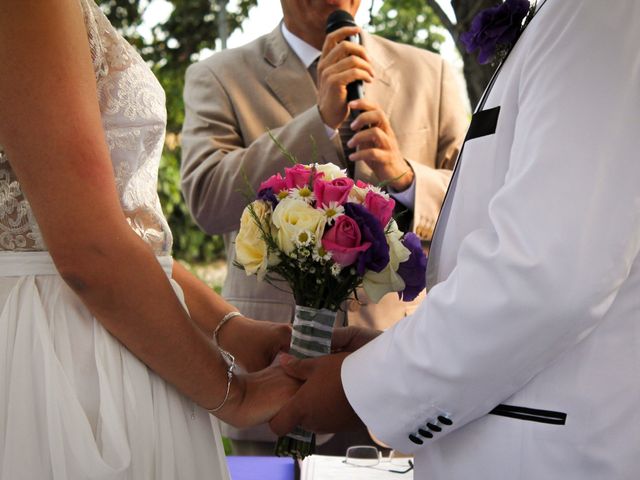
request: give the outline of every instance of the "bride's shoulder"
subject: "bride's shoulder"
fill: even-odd
[[[98,80],[103,77],[107,76],[110,70],[122,70],[131,64],[135,55],[132,47],[116,30],[110,22],[100,7],[94,0],[77,0],[81,5],[95,72]]]

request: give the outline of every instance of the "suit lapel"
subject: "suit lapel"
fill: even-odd
[[[293,118],[308,109],[316,103],[316,89],[308,72],[298,57],[291,49],[284,38],[279,25],[269,35],[265,43],[264,59],[271,67],[265,78],[266,83]]]
[[[264,60],[268,64],[265,81],[280,102],[294,118],[315,105],[317,101],[317,90],[307,70],[298,57],[292,50],[282,35],[280,24],[267,37],[264,49]],[[390,74],[394,60],[382,47],[379,40],[373,36],[363,33],[363,43],[372,61],[375,74],[374,81],[370,84],[365,85],[365,96],[380,105],[389,117],[394,104],[393,99],[396,92],[392,76]],[[379,182],[369,167],[360,162],[356,166],[355,176],[369,182],[375,183]]]

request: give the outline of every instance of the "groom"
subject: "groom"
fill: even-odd
[[[342,353],[313,360],[283,359],[289,372],[307,382],[270,425],[280,435],[296,424],[319,431],[333,431],[362,421],[384,442],[415,457],[417,479],[559,479],[592,480],[637,478],[640,467],[637,442],[640,437],[640,242],[640,49],[640,4],[635,0],[604,2],[598,0],[544,1],[501,69],[490,92],[474,116],[434,237],[428,275],[431,290],[418,311],[352,354]],[[367,341],[361,330],[348,347],[352,349]]]

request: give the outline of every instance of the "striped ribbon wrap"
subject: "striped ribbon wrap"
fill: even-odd
[[[333,328],[338,313],[327,309],[316,309],[308,307],[296,306],[294,319],[292,336],[289,353],[300,359],[317,357],[330,353]],[[301,459],[313,453],[315,445],[315,435],[297,426],[291,433],[284,437],[280,437],[276,445],[276,456],[290,456]]]

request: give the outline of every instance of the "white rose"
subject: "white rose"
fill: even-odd
[[[264,240],[262,231],[256,222],[256,216],[265,231],[270,228],[270,221],[271,209],[268,203],[260,200],[256,200],[244,209],[241,219],[240,228],[235,241],[236,260],[243,266],[247,275],[257,274],[260,281],[267,272],[267,267],[278,263],[278,258],[272,255],[270,259],[267,245]],[[252,208],[255,216],[250,212]]]
[[[324,180],[331,181],[337,178],[343,178],[347,176],[346,171],[342,169],[335,164],[331,163],[320,164],[316,163],[315,166],[317,172],[324,174]]]
[[[409,259],[411,252],[401,243],[402,232],[400,232],[395,221],[391,220],[388,227],[385,232],[389,250],[390,260],[388,265],[380,272],[366,271],[363,280],[363,287],[368,297],[376,304],[386,293],[402,291],[406,286],[404,281],[397,272],[399,264]]]
[[[292,198],[284,198],[276,207],[273,213],[272,220],[277,229],[276,238],[277,244],[284,253],[288,254],[294,250],[295,246],[295,242],[301,232],[307,231],[314,235],[314,244],[317,244],[322,237],[326,221],[326,217],[323,210],[316,209],[303,201]]]
[[[348,201],[354,203],[363,204],[366,196],[369,189],[367,188],[362,188],[354,185],[351,190],[348,197]]]

